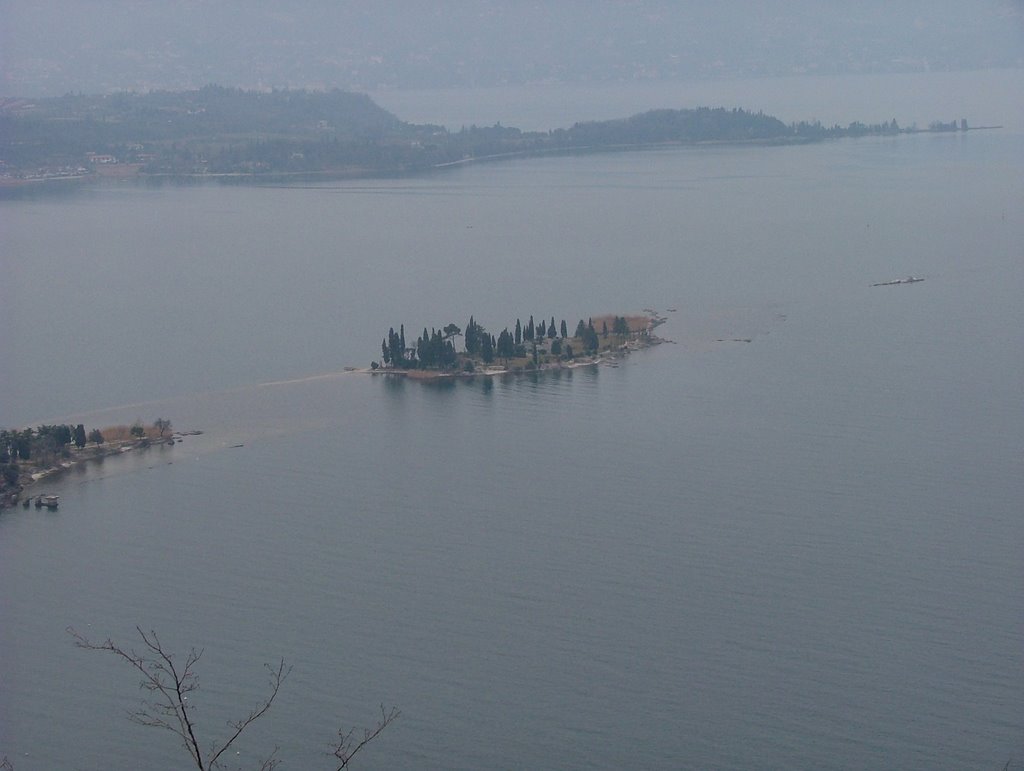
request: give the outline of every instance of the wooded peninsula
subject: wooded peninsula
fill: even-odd
[[[394,374],[419,379],[431,379],[460,376],[518,374],[596,364],[666,341],[653,334],[653,330],[667,319],[647,310],[648,315],[608,316],[579,320],[571,337],[565,319],[556,325],[555,316],[537,321],[530,315],[525,325],[519,318],[511,331],[507,326],[497,335],[489,332],[471,316],[464,331],[453,322],[441,328],[425,329],[414,341],[407,341],[404,324],[396,331],[392,326],[381,342],[381,361],[373,361],[368,371],[377,374]],[[457,349],[454,340],[463,337],[463,349]]]
[[[406,123],[373,102],[368,95],[348,92],[295,90],[249,91],[212,85],[193,91],[126,92],[102,96],[72,95],[54,98],[0,98],[0,187],[15,188],[35,182],[126,177],[185,179],[209,178],[248,181],[293,177],[333,178],[407,175],[474,161],[553,153],[597,152],[674,144],[717,142],[802,143],[836,138],[913,133],[920,129],[899,127],[894,119],[883,123],[826,126],[817,121],[787,124],[761,112],[722,108],[659,109],[616,120],[584,122],[548,131],[526,131],[497,124],[489,127],[469,126],[453,132],[439,125]],[[932,123],[926,131],[968,131],[966,119]]]
[[[20,500],[27,507],[32,497],[22,498],[27,488],[39,481],[87,462],[100,462],[106,457],[158,445],[173,446],[182,436],[199,434],[199,431],[174,432],[170,420],[160,417],[148,426],[139,421],[130,426],[122,425],[86,430],[84,424],[47,424],[21,429],[0,429],[0,509],[12,506]],[[47,508],[57,508],[55,503]]]

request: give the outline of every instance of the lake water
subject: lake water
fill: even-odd
[[[359,757],[358,768],[998,768],[1024,757],[1024,311],[1024,132],[1017,126],[998,132],[841,141],[803,147],[699,147],[469,166],[422,178],[285,188],[117,186],[0,204],[4,270],[0,425],[16,426],[61,420],[96,426],[167,416],[178,430],[203,429],[177,446],[117,457],[44,485],[63,499],[59,513],[11,510],[0,516],[0,749],[20,770],[185,767],[173,737],[124,720],[141,695],[127,666],[74,648],[65,627],[132,644],[135,624],[157,631],[170,649],[204,648],[198,718],[211,741],[265,693],[262,665],[283,655],[294,668],[271,712],[239,744],[241,766],[279,746],[287,768],[328,768],[324,753],[337,728],[372,723],[382,702],[404,715]],[[662,334],[674,341],[610,366],[542,377],[423,385],[343,372],[377,358],[387,327],[405,322],[407,334],[474,317],[494,332],[527,316],[568,319],[649,307],[667,312]],[[910,273],[927,279],[914,285],[870,287]]]

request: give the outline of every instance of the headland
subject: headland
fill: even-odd
[[[144,426],[140,421],[131,426],[121,425],[86,431],[83,424],[72,425],[54,424],[16,430],[0,429],[0,509],[13,506],[20,501],[27,505],[32,496],[26,496],[30,487],[43,480],[66,472],[87,463],[97,462],[109,457],[158,445],[173,445],[182,441],[182,437],[203,433],[198,431],[173,432],[170,421],[159,417],[152,425]]]

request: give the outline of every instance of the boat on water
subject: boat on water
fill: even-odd
[[[56,510],[59,505],[59,496],[55,495],[41,495],[36,497],[36,501],[35,506],[37,509],[46,508],[50,510]]]
[[[924,281],[924,278],[913,276],[912,275],[897,279],[873,284],[872,285],[873,287],[906,284],[915,283]]]

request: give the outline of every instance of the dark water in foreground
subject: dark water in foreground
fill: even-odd
[[[471,167],[433,178],[304,189],[108,188],[64,200],[4,203],[5,260],[14,279],[4,291],[4,359],[19,365],[3,385],[0,422],[11,425],[61,418],[97,425],[163,416],[206,433],[173,447],[116,459],[45,486],[64,498],[59,514],[13,511],[0,515],[0,748],[19,769],[167,768],[174,739],[122,719],[139,694],[128,669],[72,647],[65,626],[130,642],[135,624],[158,630],[172,648],[204,647],[200,720],[210,736],[260,697],[263,663],[284,655],[295,668],[273,709],[242,746],[241,764],[279,744],[288,768],[327,768],[323,752],[337,727],[371,722],[379,703],[399,705],[404,716],[361,759],[360,768],[626,767],[996,768],[1024,756],[1023,443],[1024,152],[1019,134],[970,134],[784,148],[700,148]],[[610,367],[546,377],[422,386],[339,372],[374,357],[388,325],[464,325],[470,314],[492,329],[531,314],[569,318],[648,307],[679,308],[662,330],[675,341]],[[873,289],[869,284],[912,273],[926,282]]]

